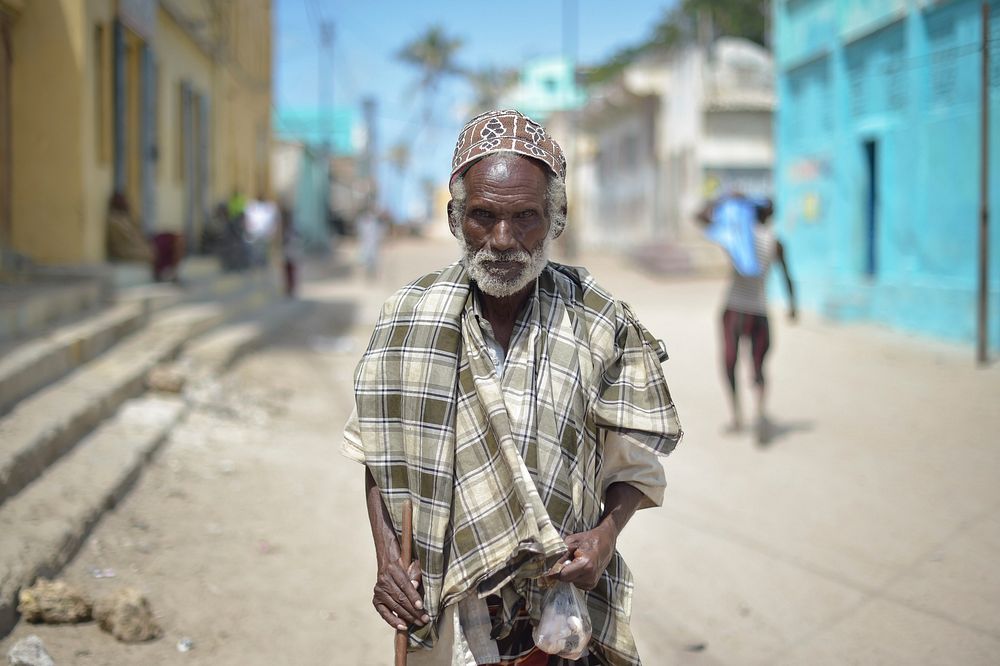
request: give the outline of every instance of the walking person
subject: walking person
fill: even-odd
[[[368,281],[372,281],[378,276],[380,254],[384,231],[382,221],[373,207],[367,207],[357,219],[357,227],[359,258]]]
[[[618,536],[636,510],[662,504],[665,481],[661,460],[683,436],[661,365],[667,354],[623,302],[610,295],[584,270],[548,261],[549,246],[566,225],[565,159],[559,146],[542,127],[516,111],[492,111],[473,118],[461,133],[453,158],[448,216],[461,259],[415,281],[388,299],[355,375],[355,410],[345,427],[343,452],[365,466],[365,489],[378,569],[373,598],[374,609],[391,628],[410,632],[410,666],[567,666],[635,666],[641,663],[629,628],[632,578],[616,548]],[[594,628],[587,657],[552,657],[535,645],[532,633],[542,613],[543,583],[553,577],[587,592],[584,603]],[[413,564],[401,565],[400,527],[404,501],[413,501]]]
[[[789,319],[795,322],[797,314],[794,286],[788,266],[786,250],[769,225],[773,212],[773,203],[768,199],[753,200],[740,194],[732,194],[710,203],[697,217],[706,227],[706,235],[725,249],[730,259],[732,271],[721,322],[723,363],[728,384],[732,418],[729,428],[730,432],[742,432],[743,424],[736,373],[741,340],[749,341],[756,403],[756,436],[759,444],[770,442],[771,426],[765,407],[767,385],[764,370],[765,358],[771,346],[771,339],[767,308],[767,279],[771,265],[776,261],[781,268],[788,293]]]
[[[298,268],[302,253],[301,248],[301,241],[295,228],[294,221],[294,213],[291,207],[283,204],[280,208],[282,257],[283,261],[285,293],[287,298],[294,298],[297,292],[298,276]]]

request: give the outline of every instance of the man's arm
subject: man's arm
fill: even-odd
[[[789,300],[789,318],[794,322],[797,317],[797,308],[794,287],[788,266],[785,249],[783,245],[780,241],[776,241],[776,257],[781,268],[785,279]]]
[[[582,589],[589,590],[594,588],[610,562],[615,551],[617,538],[644,498],[642,492],[627,483],[617,482],[608,487],[605,497],[605,509],[600,521],[596,527],[588,531],[570,535],[565,539],[569,552],[570,563],[563,567],[558,576],[560,580],[572,583]]]
[[[712,221],[712,216],[717,201],[709,201],[704,206],[696,215],[696,220],[704,226],[710,225]]]
[[[407,624],[424,625],[431,619],[424,612],[419,590],[421,574],[419,562],[414,560],[407,571],[402,565],[400,547],[389,515],[374,477],[366,466],[365,471],[365,482],[366,500],[376,553],[378,573],[373,596],[373,605],[385,621],[395,629],[405,630]]]

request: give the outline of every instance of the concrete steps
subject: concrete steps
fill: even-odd
[[[92,359],[19,401],[0,421],[0,567],[0,636],[6,635],[16,623],[16,592],[42,575],[54,575],[74,555],[100,517],[121,498],[141,472],[141,468],[198,396],[197,377],[210,377],[309,307],[301,302],[280,300],[266,279],[243,275],[244,284],[225,298],[176,304],[174,293],[158,290],[123,305],[143,311],[147,323]],[[176,358],[189,379],[185,395],[165,397],[149,394],[143,396],[149,371],[156,365]]]
[[[118,414],[80,442],[71,453],[63,457],[46,472],[45,483],[32,484],[13,501],[0,505],[0,532],[4,537],[0,542],[0,635],[5,635],[16,624],[17,592],[40,576],[54,576],[70,560],[102,514],[122,497],[138,476],[142,465],[165,439],[184,412],[185,402],[178,398],[149,397],[131,401]]]
[[[297,317],[301,317],[308,312],[309,304],[297,300],[279,302],[200,337],[185,348],[181,360],[197,369],[199,373],[210,374],[218,374],[225,371],[238,357],[251,351],[256,345],[270,337],[285,324]]]
[[[46,276],[27,283],[0,283],[0,343],[5,343],[39,334],[50,327],[96,309],[106,302],[109,288],[106,280],[93,277],[83,277],[79,278]]]
[[[139,329],[149,318],[139,303],[121,303],[82,320],[21,343],[0,348],[0,414],[5,413],[11,406],[109,349],[123,337]]]
[[[0,420],[0,503],[17,493],[102,420],[114,412],[121,403],[143,392],[146,375],[156,365],[173,358],[187,341],[228,320],[242,316],[265,303],[274,294],[250,287],[227,300],[179,305],[155,314],[146,327],[128,336],[105,353],[21,401]]]

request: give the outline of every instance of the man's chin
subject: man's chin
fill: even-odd
[[[482,267],[482,271],[494,282],[501,283],[509,283],[511,286],[523,279],[528,270],[528,266],[522,263],[506,262],[501,263],[495,263],[491,265]]]
[[[511,296],[523,290],[527,285],[523,280],[506,280],[496,279],[485,275],[482,279],[476,280],[481,291],[490,296],[498,298],[502,298]]]

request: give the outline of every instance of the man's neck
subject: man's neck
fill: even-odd
[[[517,317],[536,286],[534,280],[522,290],[512,295],[503,297],[492,296],[480,290],[480,303],[483,315],[490,323],[495,338],[505,351],[509,351],[509,343]]]

